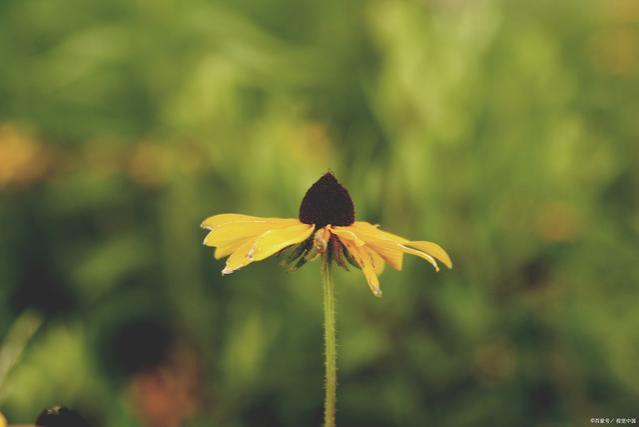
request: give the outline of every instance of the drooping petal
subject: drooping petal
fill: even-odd
[[[304,224],[298,222],[298,224],[282,228],[267,231],[256,239],[254,247],[249,255],[254,261],[258,261],[264,259],[289,246],[306,240],[312,233],[314,229],[314,225],[310,224]]]
[[[350,229],[353,226],[327,226],[330,232],[340,237],[342,237],[351,241],[358,246],[362,246],[366,243],[362,240]]]
[[[209,218],[203,222],[202,226],[211,230],[205,238],[203,243],[208,246],[216,246],[215,254],[215,258],[219,259],[229,255],[235,251],[244,243],[248,240],[254,239],[266,231],[300,223],[295,219],[271,218],[265,218],[236,214],[220,214]]]
[[[401,270],[403,261],[403,249],[400,245],[398,240],[391,240],[390,236],[395,236],[388,233],[381,232],[374,226],[365,222],[356,222],[359,226],[357,227],[354,225],[346,227],[340,227],[339,231],[341,232],[340,237],[348,238],[350,240],[356,240],[362,242],[380,256],[392,267],[397,270]],[[331,231],[336,231],[334,226]],[[400,241],[406,241],[402,237]]]
[[[382,230],[377,226],[364,221],[357,221],[351,226],[358,235],[362,233],[375,238],[382,240],[389,240],[401,243],[406,243],[410,241],[405,238],[395,234]]]
[[[382,274],[384,270],[385,266],[385,264],[384,260],[376,251],[369,247],[365,247],[362,249],[364,249],[368,252],[376,274],[378,276]]]
[[[225,257],[231,254],[237,250],[242,244],[251,239],[240,239],[229,243],[218,246],[215,250],[214,255],[215,259],[220,259]]]
[[[263,218],[259,221],[240,221],[229,223],[220,224],[214,227],[205,238],[203,243],[208,246],[219,246],[231,243],[235,241],[249,238],[256,237],[269,230],[300,224],[299,220],[293,219],[275,219]]]
[[[408,245],[414,248],[430,255],[434,257],[440,261],[450,269],[452,268],[452,262],[448,254],[442,247],[435,243],[426,241],[411,241]]]
[[[396,269],[400,270],[402,266],[402,253],[408,253],[419,257],[429,262],[439,272],[439,267],[435,258],[439,259],[450,268],[452,263],[447,253],[438,245],[432,242],[416,241],[411,241],[403,237],[381,230],[378,227],[366,222],[358,221],[349,227],[351,232],[366,243],[366,245],[375,251],[387,262]]]
[[[370,288],[374,295],[381,298],[382,293],[379,286],[379,280],[376,273],[374,265],[369,252],[365,247],[359,247],[352,242],[351,240],[338,236],[349,252],[359,265],[363,272]]]
[[[246,227],[239,223],[227,224],[211,231],[204,238],[203,243],[205,246],[214,247],[229,245],[237,241],[243,241],[252,237],[256,237],[260,234],[269,229],[269,227],[261,224],[256,227],[252,226]]]
[[[301,242],[309,237],[313,231],[315,226],[301,223],[295,219],[296,224],[286,227],[281,227],[264,231],[263,233],[254,238],[249,239],[239,245],[227,260],[226,265],[222,273],[229,274],[255,261],[261,260],[291,245]]]
[[[427,261],[434,267],[437,272],[440,270],[438,265],[435,259],[431,256],[421,251],[410,248],[408,246],[400,245],[404,251],[405,252],[419,257]]]
[[[221,271],[223,275],[231,273],[249,264],[253,260],[248,257],[249,252],[252,249],[256,239],[249,239],[240,245],[229,257],[226,262],[225,268]]]
[[[390,266],[399,271],[401,271],[403,263],[403,250],[400,245],[396,242],[376,239],[368,237],[365,237],[366,247],[370,248],[383,258]]]

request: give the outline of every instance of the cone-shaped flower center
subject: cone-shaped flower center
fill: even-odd
[[[300,207],[299,218],[301,222],[308,224],[315,224],[316,230],[327,225],[346,226],[351,225],[354,221],[354,206],[351,198],[348,192],[336,179],[330,172],[324,175],[308,189],[304,197]]]
[[[88,427],[89,425],[87,421],[76,412],[65,407],[54,407],[49,409],[45,409],[38,417],[36,421],[36,426],[49,427],[56,427],[60,426],[69,427]]]

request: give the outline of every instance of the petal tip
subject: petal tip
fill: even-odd
[[[204,220],[200,223],[200,228],[205,229],[211,230],[214,228],[207,224],[207,222],[209,218],[208,218]]]
[[[438,257],[439,261],[443,264],[449,269],[453,269],[453,265],[452,261],[446,252],[444,251],[445,256]]]

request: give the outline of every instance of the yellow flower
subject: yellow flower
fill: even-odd
[[[290,219],[257,217],[238,214],[221,214],[212,216],[203,221],[201,226],[210,231],[204,240],[204,245],[216,248],[214,255],[216,259],[229,256],[222,274],[229,274],[255,261],[259,261],[275,254],[282,254],[285,258],[284,262],[292,270],[323,254],[342,267],[347,268],[347,262],[361,269],[374,295],[381,296],[378,277],[382,272],[386,263],[397,270],[402,270],[404,253],[415,255],[427,261],[439,272],[438,261],[452,269],[451,259],[441,246],[427,241],[413,241],[382,230],[378,226],[362,221],[355,221],[353,203],[348,192],[331,173],[327,173],[310,187],[301,203],[299,217]]]

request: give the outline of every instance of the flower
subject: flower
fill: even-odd
[[[43,410],[38,417],[35,423],[36,426],[43,427],[54,427],[58,426],[73,427],[88,427],[89,423],[75,411],[66,407],[55,406],[55,407]]]
[[[404,253],[415,255],[427,261],[439,272],[438,261],[452,269],[451,258],[442,247],[432,242],[424,241],[413,241],[382,230],[378,226],[362,221],[355,221],[354,205],[348,192],[337,180],[331,172],[324,175],[308,189],[302,201],[298,218],[287,219],[258,217],[238,214],[221,214],[212,216],[203,221],[201,227],[210,230],[203,243],[207,246],[215,247],[214,257],[218,259],[229,256],[222,274],[229,274],[255,261],[259,261],[277,253],[284,257],[283,264],[294,270],[323,254],[347,270],[349,264],[361,269],[373,294],[379,297],[381,293],[378,277],[382,272],[386,263],[397,270],[402,270]]]

